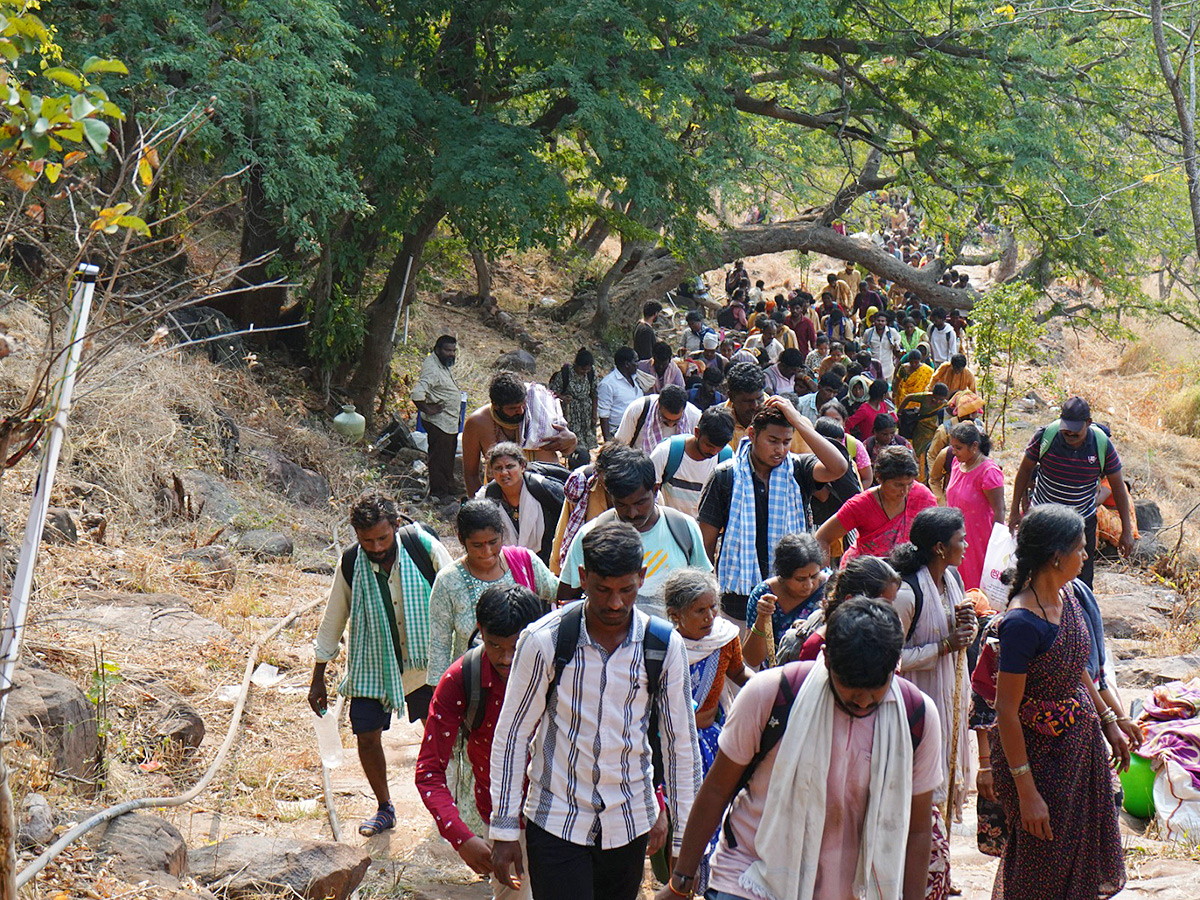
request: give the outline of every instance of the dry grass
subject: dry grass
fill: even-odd
[[[1200,385],[1193,384],[1184,387],[1168,396],[1164,401],[1162,416],[1164,425],[1176,434],[1192,437],[1200,437]]]
[[[1137,374],[1151,370],[1158,360],[1158,356],[1152,344],[1144,340],[1139,340],[1131,344],[1122,354],[1117,367],[1117,373],[1123,376]]]

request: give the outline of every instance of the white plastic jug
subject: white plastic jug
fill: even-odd
[[[312,721],[323,765],[328,768],[332,769],[341,765],[344,760],[344,752],[339,733],[336,718],[330,709],[323,715],[312,714]]]

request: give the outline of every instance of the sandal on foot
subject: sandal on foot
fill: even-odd
[[[394,808],[391,803],[379,808],[375,815],[363,822],[359,827],[359,834],[365,837],[372,837],[384,831],[395,827],[396,820]]]

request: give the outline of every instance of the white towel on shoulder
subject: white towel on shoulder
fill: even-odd
[[[828,768],[832,747],[835,707],[828,668],[820,661],[808,673],[796,697],[773,766],[763,814],[755,838],[758,860],[741,876],[740,885],[765,900],[812,900],[825,822]],[[867,900],[899,900],[902,894],[912,793],[913,753],[903,696],[895,678],[889,693],[875,715],[869,791],[855,883],[855,896]]]

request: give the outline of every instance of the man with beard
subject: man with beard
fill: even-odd
[[[530,410],[527,398],[541,396],[539,392],[530,390],[518,376],[510,372],[500,372],[493,377],[489,387],[489,403],[475,411],[466,419],[463,431],[463,473],[467,496],[474,496],[481,486],[481,460],[496,443],[510,441],[522,447],[531,461],[558,462],[558,452],[568,457],[577,446],[577,438],[569,429],[559,410]],[[553,435],[541,441],[535,449],[530,450],[525,439],[526,416],[530,414],[550,420]],[[552,397],[547,390],[545,396],[548,402]]]
[[[437,571],[452,564],[451,556],[434,534],[416,524],[399,528],[399,513],[394,500],[374,491],[361,495],[351,508],[350,521],[358,541],[345,552],[334,574],[327,607],[315,641],[315,662],[308,699],[313,711],[324,716],[328,703],[324,669],[336,655],[348,621],[350,625],[345,676],[337,691],[350,699],[350,719],[363,771],[376,797],[379,811],[360,826],[359,833],[368,837],[395,826],[395,814],[390,795],[381,733],[390,727],[391,713],[407,709],[410,722],[426,719],[433,689],[426,685],[429,595]]]
[[[411,398],[420,412],[428,438],[429,493],[433,498],[445,499],[455,496],[454,470],[462,393],[450,371],[455,362],[457,346],[456,337],[442,334],[436,341],[432,352],[423,361],[418,381],[413,387]]]

